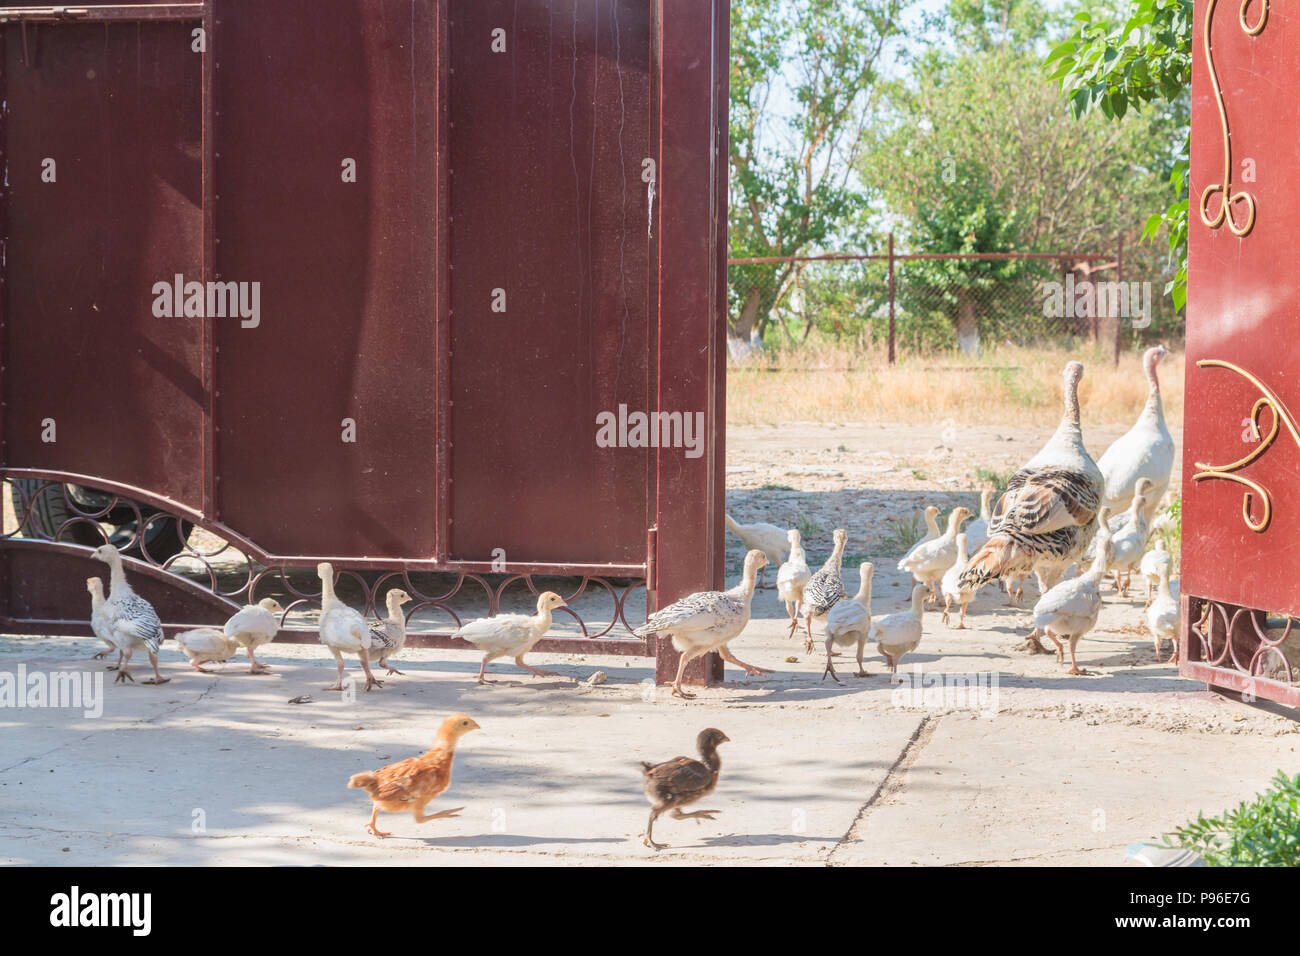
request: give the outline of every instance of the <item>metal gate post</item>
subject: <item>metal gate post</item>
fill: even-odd
[[[657,449],[655,592],[649,596],[655,609],[695,591],[726,587],[722,519],[724,486],[727,115],[729,68],[729,0],[662,0],[658,27],[660,199],[658,214],[659,410],[687,415],[704,412],[706,443],[701,456],[689,459],[681,448]],[[684,678],[693,684],[721,681],[723,664],[715,653],[691,663]],[[670,682],[675,676],[679,656],[669,640],[659,639],[656,649],[656,683]]]

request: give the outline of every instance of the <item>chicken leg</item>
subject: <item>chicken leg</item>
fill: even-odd
[[[523,661],[522,656],[515,658],[515,663],[521,668],[529,672],[535,676],[546,677],[562,677],[562,675],[556,672],[537,668],[527,664]]]

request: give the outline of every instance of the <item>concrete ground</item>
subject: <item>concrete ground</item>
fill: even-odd
[[[1122,864],[1126,844],[1151,840],[1202,811],[1215,813],[1264,789],[1277,770],[1297,771],[1300,723],[1291,709],[1264,703],[1249,705],[1214,696],[1157,659],[1143,625],[1142,599],[1107,593],[1101,623],[1078,647],[1087,676],[1070,677],[1052,657],[1020,651],[1030,616],[988,587],[973,605],[966,630],[951,630],[927,612],[922,645],[902,663],[907,684],[892,685],[873,647],[862,679],[849,659],[836,659],[843,685],[821,679],[825,659],[787,636],[784,610],[771,590],[758,593],[751,626],[731,646],[741,659],[776,670],[771,678],[747,678],[729,667],[726,683],[685,702],[652,685],[651,660],[537,655],[533,662],[583,682],[599,669],[609,678],[599,686],[526,676],[506,661],[493,664],[497,685],[476,685],[477,655],[466,651],[408,651],[383,689],[348,697],[326,691],[335,665],[320,645],[271,645],[259,653],[275,672],[252,677],[243,656],[204,675],[190,670],[171,641],[162,653],[170,684],[105,685],[101,717],[69,709],[0,708],[0,864],[715,864]],[[809,427],[774,461],[770,429],[737,429],[729,436],[730,508],[742,519],[804,524],[812,565],[823,561],[830,528],[849,527],[845,583],[854,592],[860,556],[875,559],[874,614],[903,610],[909,589],[895,565],[884,517],[972,498],[974,463],[1011,468],[1047,434],[1019,434],[1011,445],[993,430],[956,450],[904,429]],[[442,717],[460,710],[483,725],[462,741],[451,788],[429,810],[465,806],[461,817],[416,825],[408,816],[382,816],[383,841],[364,832],[370,801],[345,783],[352,775],[426,750]],[[727,732],[719,789],[701,807],[722,810],[714,821],[660,820],[655,836],[672,848],[656,853],[640,843],[647,813],[637,762],[693,753],[695,735],[709,725]],[[0,637],[0,674],[36,670],[104,674],[92,639]],[[742,546],[728,535],[728,564],[737,566]],[[832,460],[801,474],[796,464]]]

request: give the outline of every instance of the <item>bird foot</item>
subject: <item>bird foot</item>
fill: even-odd
[[[672,690],[672,696],[676,696],[685,699],[695,699],[697,695],[686,691],[678,684],[674,684]]]
[[[259,663],[250,667],[249,674],[265,674],[271,672],[271,668],[267,665]]]
[[[812,653],[814,649],[814,643],[811,639],[805,640],[805,653]]]
[[[865,678],[871,676],[869,673],[864,670],[860,670],[855,672],[855,676],[861,678]]]
[[[1085,669],[1077,667],[1077,665],[1071,668],[1067,673],[1068,675],[1081,676],[1095,676],[1093,673]]]
[[[1045,654],[1049,652],[1034,635],[1030,635],[1021,649],[1032,654]]]
[[[146,685],[161,685],[170,682],[171,678],[161,677],[151,678],[145,679],[142,683]]]
[[[429,820],[443,818],[449,818],[458,817],[460,813],[466,807],[461,807],[442,811],[426,816],[424,820]]]
[[[397,675],[401,676],[405,676],[404,673],[396,668],[386,665],[385,664],[386,672],[386,676]]]
[[[833,668],[828,662],[821,678],[823,682],[828,674],[835,680],[837,684],[842,683],[835,672]]]
[[[115,680],[115,683],[120,683],[126,681],[134,683],[134,678],[129,673],[129,672],[123,669],[124,670],[119,670],[118,674]]]
[[[775,672],[752,665],[742,665],[745,671],[746,676],[754,677],[761,676],[769,676]]]
[[[499,682],[492,679],[488,679],[484,677],[479,677],[477,682],[481,685],[494,685]]]
[[[92,656],[92,660],[101,660],[111,652],[106,650],[95,654]]]
[[[386,837],[391,835],[391,831],[380,831],[374,824],[368,823],[364,826],[367,832],[374,836],[381,838]]]
[[[708,820],[713,821],[716,815],[721,812],[720,810],[713,809],[709,810],[702,810],[677,814],[679,819],[687,819]]]
[[[384,681],[373,677],[368,677],[365,689],[367,692],[376,687],[382,688]]]
[[[647,837],[643,837],[643,844],[644,846],[658,850],[669,848],[668,844],[657,843]]]

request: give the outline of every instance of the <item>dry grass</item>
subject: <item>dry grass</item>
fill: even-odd
[[[883,352],[845,345],[814,345],[767,352],[759,362],[728,367],[727,418],[738,425],[794,421],[885,422],[924,420],[937,423],[950,416],[992,424],[1050,425],[1059,419],[1061,371],[1067,360],[1078,359],[1087,367],[1080,391],[1085,421],[1109,424],[1129,423],[1145,399],[1146,385],[1140,368],[1140,353],[1125,352],[1117,368],[1110,355],[1089,346],[1073,351],[1004,346],[986,350],[977,360],[952,353],[926,356],[900,355],[897,365],[890,369]],[[1183,354],[1174,352],[1161,363],[1160,374],[1165,410],[1171,428],[1181,427],[1183,404]]]

